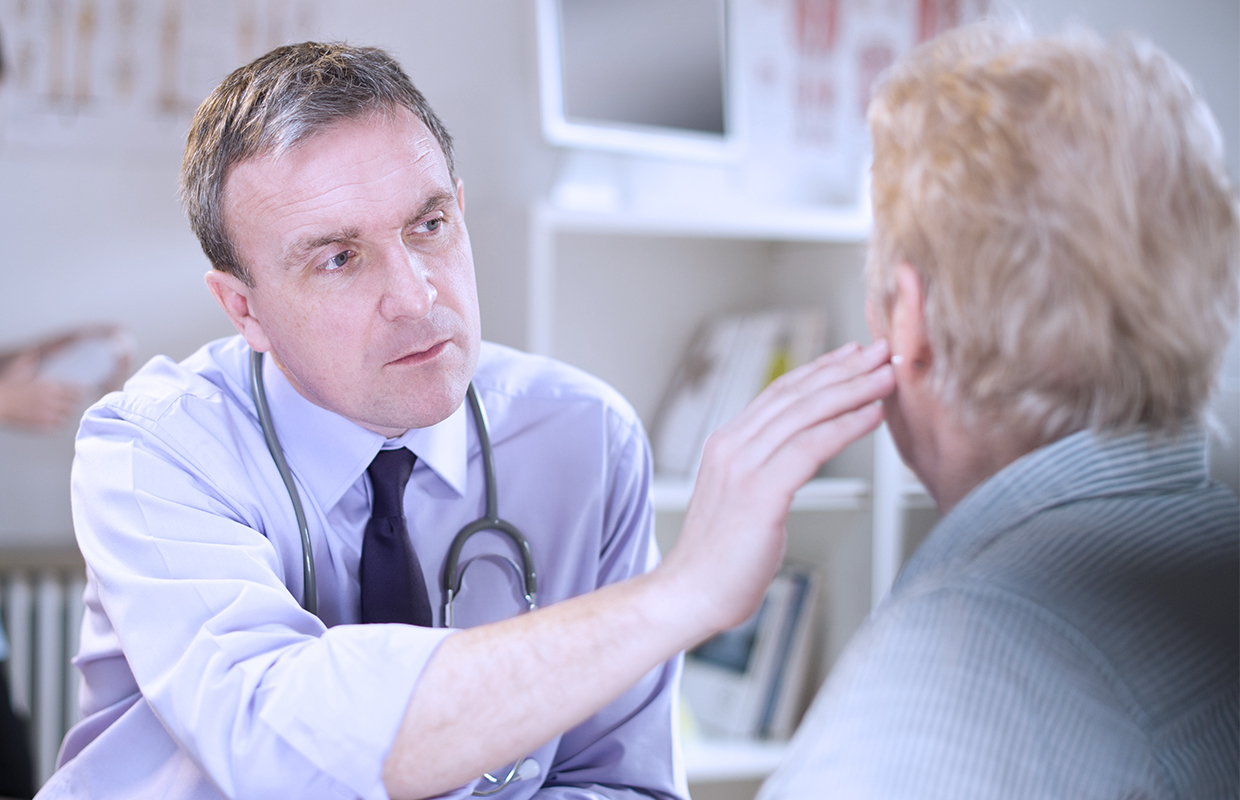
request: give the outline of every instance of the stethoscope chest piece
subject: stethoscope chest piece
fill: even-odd
[[[487,783],[487,789],[476,789],[471,792],[472,796],[489,796],[495,794],[513,782],[536,778],[541,774],[541,767],[537,761],[528,757],[523,757],[516,762],[504,777],[500,778],[488,773],[484,773],[481,779]]]

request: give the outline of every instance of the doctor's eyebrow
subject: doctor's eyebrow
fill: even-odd
[[[456,202],[456,198],[455,194],[445,191],[437,191],[427,197],[420,208],[404,223],[406,227],[419,221],[424,217],[437,209],[448,206]]]
[[[323,235],[297,241],[293,243],[286,249],[283,259],[285,266],[289,268],[296,268],[305,256],[314,250],[328,245],[357,239],[361,234],[360,230],[354,227],[337,230]]]
[[[361,236],[361,230],[355,227],[348,227],[310,238],[295,241],[287,248],[282,259],[286,268],[293,269],[299,267],[307,254],[319,248],[332,244],[355,240]],[[437,191],[428,196],[420,207],[404,223],[403,228],[414,224],[437,209],[450,206],[456,202],[456,195],[447,191]]]

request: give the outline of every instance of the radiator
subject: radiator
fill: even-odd
[[[7,665],[14,710],[30,719],[30,737],[36,786],[42,785],[54,771],[56,757],[65,732],[78,720],[79,673],[69,662],[78,649],[80,624],[83,614],[84,569],[77,553],[49,552],[23,555],[17,558],[6,558],[0,553],[0,610],[11,647],[11,655]]]

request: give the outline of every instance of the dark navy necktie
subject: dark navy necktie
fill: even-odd
[[[403,494],[415,461],[415,455],[406,448],[379,451],[368,469],[373,489],[372,515],[365,528],[359,572],[361,588],[361,622],[366,623],[396,622],[430,627],[433,621],[426,584],[418,559],[411,544],[403,511]]]

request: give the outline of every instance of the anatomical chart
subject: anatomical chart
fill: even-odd
[[[5,78],[0,93],[0,129],[7,144],[38,149],[79,150],[87,154],[134,153],[182,149],[186,126],[200,101],[229,71],[282,43],[311,38],[317,20],[318,0],[9,0],[0,0],[0,39],[5,65]]]
[[[737,0],[738,58],[749,141],[750,188],[753,193],[801,203],[836,202],[854,199],[866,170],[869,140],[864,116],[874,82],[903,52],[951,28],[980,18],[987,12],[988,0]]]

